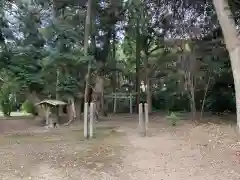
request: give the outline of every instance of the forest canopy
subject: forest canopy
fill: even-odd
[[[149,103],[150,112],[158,110],[179,111],[191,111],[194,115],[196,111],[221,112],[227,111],[236,112],[234,83],[228,46],[226,44],[213,1],[207,0],[194,1],[178,0],[124,0],[120,1],[106,0],[99,1],[95,0],[88,1],[84,0],[79,1],[73,0],[20,0],[18,1],[1,1],[0,6],[0,59],[0,76],[3,80],[1,90],[2,109],[6,101],[11,101],[12,110],[16,109],[18,104],[22,104],[27,100],[33,103],[45,98],[58,99],[68,102],[73,99],[80,107],[84,99],[84,93],[86,85],[95,92],[105,92],[102,94],[110,94],[114,92],[136,93],[133,105],[137,111],[137,105],[141,100],[141,81],[147,87],[145,100]],[[239,26],[240,10],[238,1],[229,0],[229,7],[237,27]],[[113,103],[111,99],[103,98],[102,106],[109,111],[113,111]],[[124,112],[128,110],[128,101],[123,101],[118,111]],[[85,83],[87,73],[90,81]]]

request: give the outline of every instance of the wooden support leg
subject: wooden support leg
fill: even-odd
[[[49,126],[51,122],[50,121],[50,107],[46,106],[46,113],[45,111],[46,115],[45,113],[46,125],[45,123],[46,127],[50,127]]]
[[[148,104],[146,103],[144,104],[144,108],[145,112],[144,110],[145,116],[145,135],[147,135],[148,128],[149,118]]]
[[[141,102],[139,105],[139,132],[141,136],[145,136],[145,127],[143,117],[143,105]]]
[[[94,123],[95,120],[94,119],[95,115],[94,117],[95,113],[95,104],[94,103],[90,103],[90,115],[89,130],[89,137],[92,138],[93,138]]]
[[[87,138],[88,138],[88,103],[84,103],[84,137]]]
[[[115,94],[114,97],[114,107],[113,112],[116,113],[117,100],[117,98]]]
[[[130,113],[133,113],[132,106],[132,95],[130,93]]]

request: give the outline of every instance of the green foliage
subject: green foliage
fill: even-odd
[[[136,45],[140,49],[138,58],[140,65],[139,70],[141,74],[140,80],[144,80],[144,61],[148,56],[148,62],[153,95],[152,99],[154,108],[160,110],[175,111],[189,111],[189,94],[185,88],[184,75],[181,65],[178,61],[179,53],[178,54],[179,39],[186,39],[186,37],[193,37],[196,30],[200,38],[187,39],[195,49],[192,53],[192,57],[197,57],[198,67],[194,73],[195,81],[196,110],[200,109],[207,82],[211,78],[206,99],[205,110],[214,112],[228,110],[235,111],[235,99],[232,73],[228,54],[223,43],[221,34],[214,27],[219,25],[212,19],[216,18],[214,10],[210,4],[202,4],[196,8],[192,5],[183,6],[180,2],[172,1],[157,3],[153,0],[147,1],[134,0],[128,1],[112,1],[110,8],[108,3],[100,3],[94,0],[92,33],[90,33],[91,43],[88,56],[83,56],[84,27],[86,7],[66,0],[62,2],[54,1],[54,5],[45,0],[14,2],[13,7],[10,1],[1,1],[0,6],[0,69],[5,72],[0,74],[8,83],[1,87],[1,106],[7,116],[11,108],[12,100],[8,100],[11,94],[15,94],[25,100],[26,93],[32,91],[45,98],[50,94],[53,98],[58,93],[63,99],[68,96],[75,97],[84,90],[84,84],[88,61],[91,59],[92,65],[91,72],[93,85],[95,76],[102,68],[105,79],[105,90],[112,90],[111,80],[115,71],[117,75],[117,90],[125,83],[136,85]],[[129,112],[129,101],[119,102],[119,112]],[[34,113],[33,106],[26,101],[22,107],[24,111]],[[109,109],[112,110],[112,100],[109,100]],[[112,47],[116,47],[116,55],[112,56],[115,51]],[[124,39],[119,38],[124,31]],[[240,10],[235,10],[236,15]],[[56,71],[61,72],[58,76]],[[197,18],[203,16],[207,18]],[[113,34],[118,34],[115,38]],[[184,19],[185,15],[188,19]],[[171,9],[169,14],[168,9]]]
[[[27,100],[22,104],[21,109],[21,110],[27,113],[29,113],[33,115],[35,115],[37,111],[36,112],[36,108],[33,103]]]
[[[10,116],[10,115],[12,111],[13,104],[12,103],[9,99],[2,99],[1,102],[1,108],[4,115],[4,116],[8,116],[6,117]]]
[[[78,92],[78,83],[77,79],[72,77],[73,76],[68,75],[67,74],[64,78],[60,79],[60,83],[57,90],[59,91],[57,92],[60,92],[63,96],[65,95],[69,96],[67,95],[73,96],[77,94]]]
[[[1,109],[5,117],[6,116],[10,116],[11,113],[13,108],[13,98],[12,94],[13,90],[13,86],[10,85],[12,84],[8,84],[6,83],[2,85],[0,92],[0,99]]]

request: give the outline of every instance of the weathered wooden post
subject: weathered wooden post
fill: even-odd
[[[141,102],[139,105],[139,132],[141,136],[144,136],[144,128],[145,130],[144,126],[143,111],[143,105]]]
[[[111,94],[113,95],[114,99],[114,107],[113,112],[116,113],[117,103],[117,98],[116,93]]]
[[[46,105],[45,104],[45,109],[46,109],[45,113],[45,117],[46,121],[45,123],[46,127],[48,127],[50,123],[49,122],[50,111],[50,107]]]
[[[84,137],[87,138],[88,138],[88,103],[84,103]]]
[[[130,102],[130,113],[132,114],[133,113],[132,106],[132,94],[130,92],[130,98],[129,96],[130,100],[129,99]]]
[[[85,103],[84,106],[84,137],[87,138],[93,138],[94,124],[95,118],[94,120],[95,116],[95,103],[90,103],[90,106],[88,106],[88,103]]]
[[[147,135],[148,128],[149,118],[148,104],[146,103],[144,103],[144,107],[145,119],[145,135]]]
[[[139,132],[141,136],[146,136],[147,134],[149,120],[148,105],[147,103],[142,104],[141,102],[139,105]]]
[[[94,121],[96,120],[94,120],[95,108],[95,104],[94,103],[90,103],[90,113],[89,128],[89,138],[93,138],[94,125]]]

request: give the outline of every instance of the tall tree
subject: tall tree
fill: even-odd
[[[92,4],[92,0],[88,0],[87,9],[85,24],[84,42],[84,56],[86,57],[88,56],[89,40],[90,31],[91,25],[91,18]],[[91,63],[91,58],[89,58],[87,74],[86,75],[86,81],[84,97],[84,102],[87,103],[88,101],[89,84],[90,79]]]
[[[235,88],[236,107],[237,111],[237,124],[240,129],[240,60],[239,62],[240,56],[240,43],[239,36],[237,30],[236,22],[235,22],[233,14],[228,3],[228,0],[213,0],[213,2],[217,15],[224,37],[227,49],[229,52],[231,63],[234,80]]]

